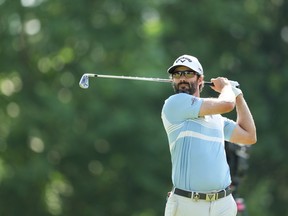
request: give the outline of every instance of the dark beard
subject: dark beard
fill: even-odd
[[[183,81],[184,82],[181,82],[177,84],[173,83],[173,86],[175,93],[186,93],[192,95],[196,92],[197,88],[197,83],[195,82],[191,83]],[[188,85],[188,89],[187,87],[182,88],[178,87],[182,84],[186,84]]]

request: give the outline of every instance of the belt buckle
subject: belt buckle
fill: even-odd
[[[206,194],[206,201],[214,201],[218,199],[218,193],[212,193],[210,194]]]
[[[200,198],[200,194],[194,192],[193,194],[193,198],[192,198],[194,201],[198,201]]]

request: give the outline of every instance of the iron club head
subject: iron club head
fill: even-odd
[[[89,86],[89,76],[85,74],[81,77],[79,84],[80,87],[84,89],[87,89]]]

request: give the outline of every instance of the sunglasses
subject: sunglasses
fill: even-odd
[[[197,73],[194,71],[176,71],[178,72],[173,72],[172,75],[172,77],[178,79],[183,75],[187,78],[193,78]]]

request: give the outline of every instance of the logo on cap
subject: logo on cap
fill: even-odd
[[[175,63],[178,63],[180,61],[182,63],[186,61],[187,59],[188,62],[192,62],[192,60],[191,59],[184,56],[182,57],[178,59],[177,59]]]

